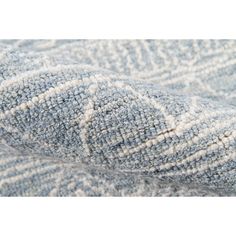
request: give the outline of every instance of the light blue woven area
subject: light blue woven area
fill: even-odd
[[[6,40],[0,42],[0,196],[206,196],[227,196],[236,194],[236,41],[227,40],[58,40]]]

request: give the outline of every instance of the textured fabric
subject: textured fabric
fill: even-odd
[[[234,196],[236,192],[236,69],[236,41],[227,40],[69,40],[6,40],[0,42],[0,196],[7,196],[224,196]]]

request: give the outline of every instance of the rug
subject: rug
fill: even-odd
[[[0,40],[0,196],[236,196],[236,44],[235,40]]]

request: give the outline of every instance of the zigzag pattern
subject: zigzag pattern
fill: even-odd
[[[236,123],[235,94],[236,82],[235,77],[236,65],[235,54],[236,42],[225,40],[190,40],[186,41],[152,40],[116,40],[40,41],[0,41],[0,136],[2,153],[0,157],[0,196],[76,196],[80,195],[91,196],[112,196],[215,195],[234,195],[236,190]]]

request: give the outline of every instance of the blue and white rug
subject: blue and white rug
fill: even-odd
[[[0,45],[0,196],[227,196],[236,195],[236,41],[232,40],[58,40],[1,40]]]

